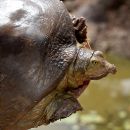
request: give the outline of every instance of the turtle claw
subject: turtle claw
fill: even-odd
[[[85,42],[87,38],[87,30],[86,19],[82,17],[80,18],[73,17],[72,20],[73,25],[75,30],[75,34],[78,42],[81,43]]]

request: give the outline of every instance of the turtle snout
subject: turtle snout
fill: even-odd
[[[113,66],[109,69],[110,73],[115,74],[117,71],[116,67],[114,66],[116,65],[111,65]]]
[[[116,66],[113,64],[108,63],[107,66],[108,72],[112,74],[115,74],[117,71]]]

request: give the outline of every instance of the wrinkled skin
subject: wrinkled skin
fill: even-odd
[[[77,46],[77,54],[69,68],[66,74],[56,89],[42,100],[39,104],[30,111],[17,125],[18,125],[17,130],[19,126],[20,126],[24,128],[26,126],[28,129],[30,125],[35,127],[44,124],[48,124],[55,121],[69,116],[77,111],[82,110],[82,108],[77,100],[77,99],[86,88],[88,85],[90,80],[95,80],[100,79],[106,76],[107,74],[112,73],[112,74],[116,73],[116,67],[104,59],[102,52],[98,51],[94,51],[86,48],[78,48]]]
[[[78,47],[77,44],[78,39],[75,35],[75,31],[73,27],[72,21],[66,9],[62,3],[58,0],[14,0],[12,1],[8,0],[0,1],[0,72],[0,130],[24,130],[44,124],[47,124],[54,121],[59,119],[64,118],[77,111],[82,109],[77,99],[91,79],[101,78],[105,76],[109,73],[115,71],[115,67],[113,66],[109,68],[104,58],[92,50],[82,47]],[[94,66],[90,63],[95,58],[99,63],[98,65]],[[96,68],[100,68],[97,73]]]
[[[66,102],[69,104],[69,108],[65,101],[69,99],[70,98],[64,98],[69,94],[71,98],[75,98],[80,96],[87,86],[90,80],[95,80],[100,79],[106,76],[110,73],[115,74],[116,72],[116,67],[112,64],[111,64],[107,61],[105,59],[102,52],[98,51],[94,51],[86,48],[80,48],[76,47],[78,48],[76,57],[70,66],[68,71],[65,76],[61,82],[58,86],[57,90],[59,93],[59,91],[63,93],[62,95],[58,93],[58,94],[56,97],[60,96],[57,100],[55,99],[52,100],[50,104],[49,102],[49,107],[48,109],[53,113],[48,119],[48,113],[47,116],[47,123],[49,123],[59,119],[64,118],[79,110],[82,110],[82,108],[78,102],[76,101],[78,100],[73,100],[73,102],[70,100]],[[57,106],[52,104],[55,102],[55,104],[60,104]],[[60,103],[58,103],[58,99],[62,102]],[[54,108],[57,110],[52,110],[50,109]],[[56,101],[53,101],[54,100]]]
[[[80,95],[88,85],[91,79],[92,80],[97,80],[103,78],[109,74],[109,73],[114,74],[116,73],[116,69],[115,65],[114,65],[110,63],[104,58],[103,53],[99,51],[95,51],[87,48],[80,48],[77,50],[77,54],[75,58],[70,66],[68,71],[61,82],[58,87],[59,91],[62,88],[66,90],[76,97],[79,97]]]

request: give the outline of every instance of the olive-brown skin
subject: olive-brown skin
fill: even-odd
[[[76,51],[76,40],[74,34],[73,26],[69,15],[63,4],[58,0],[11,0],[13,1],[7,0],[1,1],[0,2],[0,130],[6,130],[10,129],[23,117],[44,97],[54,89],[58,84],[65,74],[65,72],[68,68],[69,64],[71,63]]]

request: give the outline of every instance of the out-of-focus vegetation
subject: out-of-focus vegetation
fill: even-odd
[[[88,26],[88,33],[90,40],[92,44],[92,48],[99,50],[101,50],[106,53],[106,57],[109,61],[117,66],[117,75],[110,75],[102,80],[96,81],[91,81],[89,86],[79,99],[84,109],[83,111],[76,114],[64,120],[58,122],[46,127],[45,126],[41,127],[37,130],[69,130],[130,130],[130,0],[64,0],[67,7],[72,14],[78,16],[78,17],[82,16],[86,17]]]

